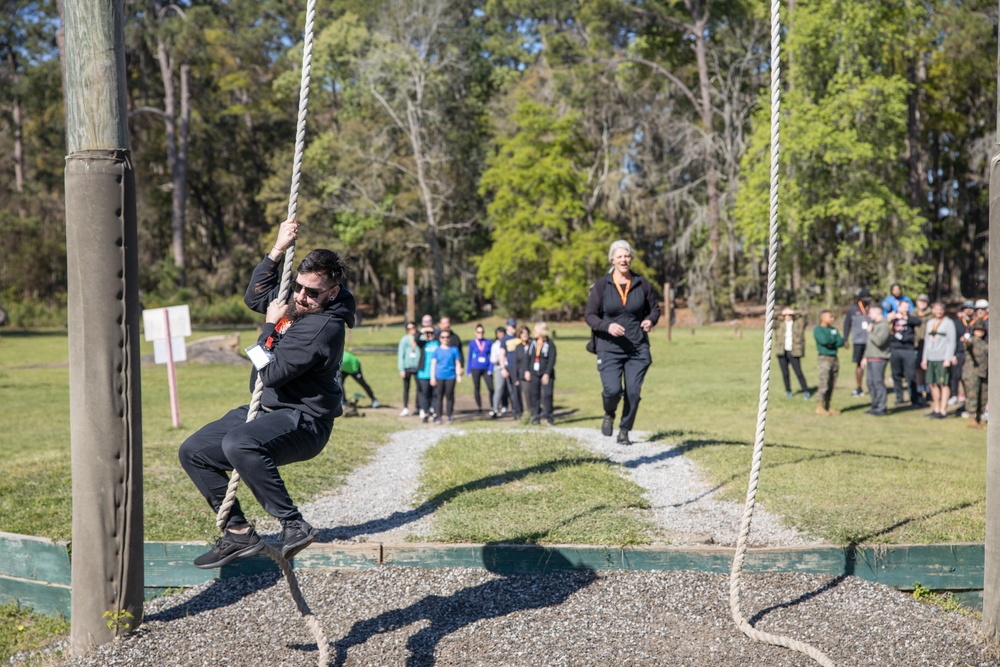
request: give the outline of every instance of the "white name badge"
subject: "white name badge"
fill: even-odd
[[[478,357],[477,356],[478,363],[484,363],[486,362],[486,358],[482,356]]]
[[[259,343],[245,349],[245,351],[253,364],[258,371],[266,367],[274,358],[273,353],[266,349]]]
[[[538,362],[534,362],[533,367],[534,371],[536,371],[536,372],[540,370],[540,363]]]
[[[862,322],[862,326],[861,324],[863,330],[867,330],[869,327],[869,326],[868,322]]]

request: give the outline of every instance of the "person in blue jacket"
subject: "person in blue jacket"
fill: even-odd
[[[475,337],[469,342],[466,366],[467,371],[473,385],[474,397],[478,412],[483,413],[480,385],[484,381],[487,389],[487,402],[491,401],[494,391],[492,371],[493,367],[490,357],[492,343],[484,335],[485,331],[482,324],[476,324]]]
[[[911,311],[915,308],[911,299],[907,296],[903,295],[901,287],[898,283],[893,283],[890,288],[890,292],[882,302],[882,307],[884,315],[889,315],[889,313],[898,312],[900,302],[907,302]]]

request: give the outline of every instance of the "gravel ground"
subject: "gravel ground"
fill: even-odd
[[[388,566],[366,571],[337,573],[304,571],[299,574],[303,591],[328,635],[332,665],[487,666],[590,665],[755,666],[793,667],[816,664],[802,654],[748,640],[734,626],[729,615],[727,577],[689,572],[584,572],[529,576],[504,576],[476,569],[423,570]],[[903,594],[854,577],[747,575],[745,608],[758,628],[811,642],[839,665],[895,667],[998,664],[996,655],[978,641],[973,621],[917,602]],[[136,633],[101,647],[85,658],[63,663],[75,667],[233,665],[316,666],[319,657],[312,635],[296,613],[284,583],[274,575],[211,583],[149,604],[145,622]]]
[[[727,576],[690,572],[576,572],[514,577],[475,569],[422,569],[385,566],[358,572],[298,571],[302,592],[327,633],[333,665],[646,665],[791,666],[816,664],[803,655],[748,640],[735,628],[729,613]],[[997,652],[977,640],[975,620],[920,603],[892,589],[856,578],[782,574],[744,574],[743,609],[757,628],[812,643],[840,665],[907,666],[1000,665]],[[145,621],[137,631],[83,658],[63,663],[68,667],[127,665],[317,665],[318,654],[312,635],[296,612],[284,581],[275,574],[214,582],[148,603]],[[413,505],[421,454],[443,436],[464,432],[450,427],[429,427],[395,433],[368,464],[354,472],[339,491],[301,506],[305,517],[323,531],[322,542],[396,541],[428,533],[433,508]],[[590,429],[554,428],[611,458],[647,491],[661,535],[674,544],[733,543],[743,506],[711,499],[714,491],[677,450],[634,433],[638,443],[626,448]],[[808,544],[812,539],[788,529],[759,509],[754,516],[754,545]]]

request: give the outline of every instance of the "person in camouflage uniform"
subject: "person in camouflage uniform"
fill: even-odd
[[[830,408],[830,403],[839,371],[839,362],[837,356],[838,349],[843,346],[843,338],[840,332],[833,326],[834,318],[833,313],[829,310],[825,310],[820,313],[820,324],[814,328],[813,333],[817,346],[819,379],[817,392],[818,398],[816,414],[823,415],[839,415],[841,411]]]
[[[927,322],[933,317],[928,294],[920,294],[917,298],[913,314],[920,318],[921,322],[914,330],[914,345],[916,350],[918,362],[915,371],[915,375],[918,395],[922,401],[926,401],[930,392],[926,379],[926,371],[921,366],[919,361],[923,356],[923,350],[925,342]]]
[[[977,320],[972,329],[972,336],[965,340],[967,359],[963,374],[963,383],[966,388],[966,409],[968,413],[968,427],[977,429],[981,428],[981,415],[987,402],[988,390],[988,345],[985,340],[985,323]]]

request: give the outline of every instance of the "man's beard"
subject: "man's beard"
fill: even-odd
[[[325,308],[325,304],[315,304],[308,306],[301,306],[293,300],[287,306],[285,315],[289,320],[293,322],[309,314],[314,314],[322,312]]]

